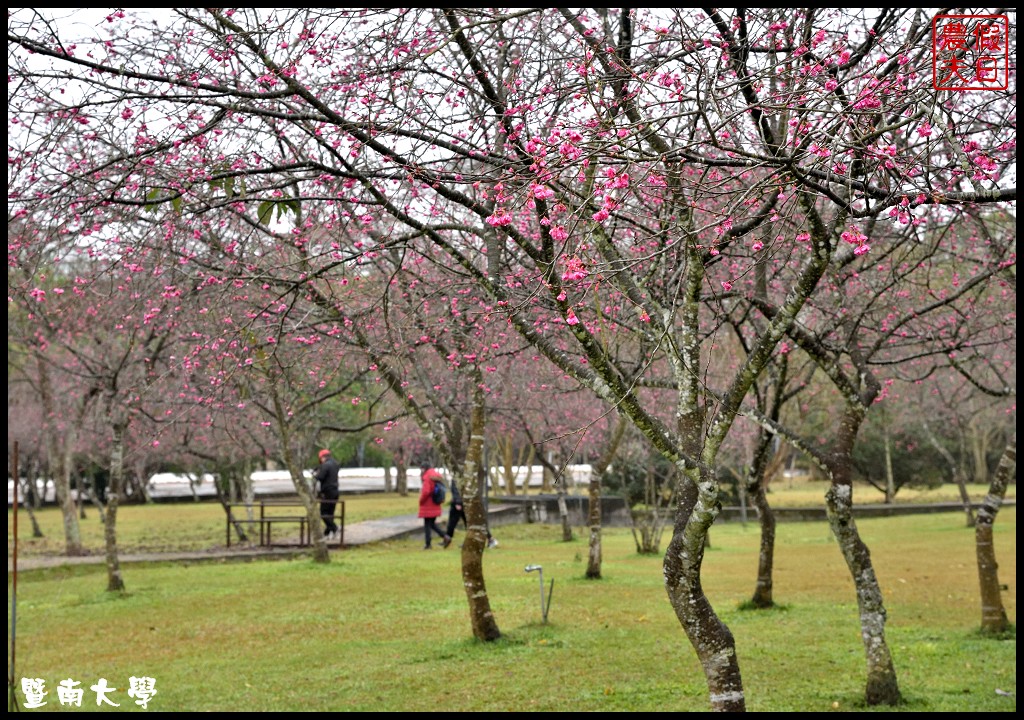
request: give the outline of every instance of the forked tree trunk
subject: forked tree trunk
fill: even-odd
[[[1010,440],[1001,458],[986,497],[979,511],[975,528],[976,552],[981,593],[982,615],[981,629],[983,633],[998,635],[1006,632],[1009,628],[1008,618],[1002,599],[993,539],[993,525],[1004,498],[1008,483],[1016,475],[1015,434]]]
[[[107,501],[104,530],[106,563],[108,574],[108,591],[122,593],[126,590],[119,564],[116,528],[116,522],[119,498],[123,487],[124,465],[124,433],[128,423],[122,419],[112,420],[112,441],[110,467],[110,481],[107,491]]]
[[[491,641],[501,638],[501,634],[491,608],[483,574],[483,557],[487,542],[487,516],[484,500],[486,474],[482,472],[482,454],[486,421],[485,408],[485,396],[482,383],[478,383],[474,391],[470,423],[470,439],[461,478],[455,480],[463,490],[462,496],[467,528],[466,537],[462,545],[461,562],[463,583],[467,597],[473,634],[478,640]]]

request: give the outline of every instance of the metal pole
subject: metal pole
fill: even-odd
[[[540,610],[541,608],[543,622],[546,624],[547,620],[547,612],[545,604],[544,587],[542,568],[540,565],[529,565],[524,568],[525,572],[530,572],[537,571],[539,575],[540,595]]]
[[[544,607],[543,619],[545,624],[547,623],[548,613],[553,595],[553,591],[554,579],[552,578],[549,585],[549,589],[547,601],[546,605]]]
[[[13,442],[12,465],[12,475],[14,479],[13,496],[13,516],[12,527],[13,531],[12,562],[11,620],[10,639],[9,693],[9,712],[19,710],[15,688],[16,632],[17,561],[18,535],[18,496],[20,488],[20,479],[18,465],[18,440]]]

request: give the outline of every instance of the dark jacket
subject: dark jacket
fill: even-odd
[[[460,509],[463,504],[461,494],[458,488],[457,482],[452,478],[449,489],[451,494],[450,502],[450,506],[453,507],[459,506]]]
[[[328,498],[337,498],[339,494],[339,483],[338,478],[340,466],[336,460],[332,457],[328,456],[324,462],[319,466],[315,474],[315,480],[319,487],[320,496]]]

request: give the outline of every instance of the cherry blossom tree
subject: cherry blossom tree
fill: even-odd
[[[153,208],[155,222],[176,220],[164,243],[184,262],[196,262],[210,226],[225,223],[242,231],[228,244],[254,275],[274,270],[274,282],[306,287],[374,254],[409,249],[424,258],[438,257],[512,333],[627,419],[680,475],[679,505],[663,568],[668,598],[704,669],[713,710],[744,710],[745,698],[734,638],[701,589],[706,536],[721,506],[718,458],[749,393],[788,333],[798,333],[809,298],[853,261],[874,252],[871,222],[891,213],[895,221],[950,222],[966,205],[1013,202],[1015,84],[985,96],[936,92],[931,76],[931,16],[914,10],[492,10],[178,9],[168,21],[151,24],[119,10],[105,18],[95,38],[63,38],[61,27],[28,10],[9,15],[9,115],[12,128],[9,201],[26,213],[28,203],[43,197],[49,214],[66,211],[78,233],[105,224],[112,208]],[[772,268],[776,282],[758,299],[765,321],[746,327],[748,354],[735,366],[722,339],[728,309],[758,300],[744,285],[762,263]],[[900,693],[892,675],[867,693],[870,703],[896,703]],[[288,241],[274,245],[263,230],[279,224]],[[324,230],[346,229],[346,240],[333,240]]]
[[[888,404],[897,376],[884,377],[889,368],[926,378],[950,362],[978,373],[990,367],[1000,377],[999,355],[990,350],[1007,345],[1014,331],[1005,321],[1013,313],[998,290],[1000,274],[1014,263],[1013,246],[1006,235],[1000,242],[981,242],[974,223],[965,218],[956,228],[934,233],[912,222],[887,227],[883,220],[870,222],[875,251],[856,260],[853,255],[810,299],[800,323],[789,330],[792,338],[816,363],[839,392],[831,407],[839,407],[830,440],[821,446],[804,437],[798,441],[832,481],[825,498],[830,522],[857,589],[863,639],[868,662],[867,702],[884,702],[898,693],[896,675],[884,635],[886,611],[867,547],[859,535],[853,516],[853,450],[868,413],[881,402]]]
[[[36,305],[27,317],[39,342],[43,405],[54,392],[47,388],[51,372],[41,354],[62,358],[56,369],[74,379],[68,386],[78,408],[68,430],[64,452],[52,449],[59,461],[65,521],[76,512],[68,507],[68,482],[71,445],[89,410],[101,413],[109,442],[110,483],[107,494],[104,522],[109,591],[124,591],[117,550],[116,523],[118,504],[124,490],[124,468],[126,433],[133,420],[146,414],[152,388],[165,369],[166,358],[178,337],[173,309],[161,302],[152,287],[163,283],[162,272],[148,272],[141,256],[128,259],[93,246],[86,257],[65,259],[66,269],[56,263],[38,276],[53,273],[58,280],[45,290],[26,281],[11,289],[27,308]],[[74,271],[81,272],[93,278],[86,284]],[[112,237],[106,243],[119,245],[121,237]],[[52,402],[47,411],[55,417]]]

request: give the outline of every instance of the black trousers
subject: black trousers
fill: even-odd
[[[320,506],[320,511],[322,519],[324,523],[324,533],[331,533],[337,532],[339,528],[334,519],[335,510],[337,505],[338,493],[325,493]]]
[[[435,533],[443,539],[446,535],[436,524],[436,518],[428,517],[423,519],[424,521],[425,547],[430,547],[432,540],[432,533]]]
[[[449,536],[454,538],[455,531],[460,521],[462,522],[464,527],[466,527],[466,519],[464,510],[455,508],[455,506],[451,506],[449,512],[446,534]]]
[[[446,532],[448,536],[454,538],[455,531],[460,521],[462,522],[464,528],[468,528],[464,509],[457,509],[452,505],[449,510],[449,514]],[[486,528],[486,535],[489,540],[492,536],[488,524]]]

